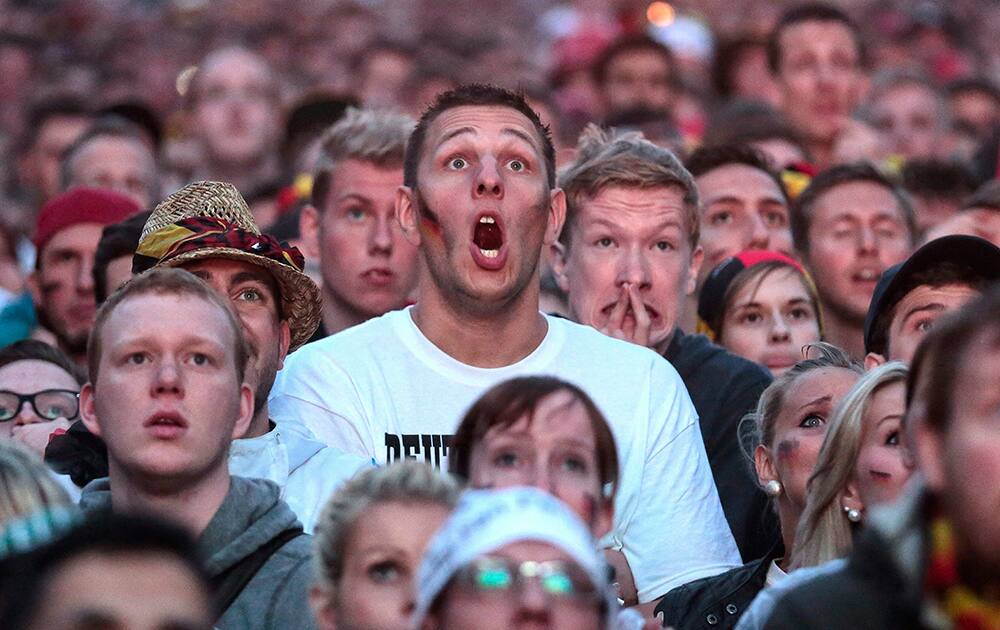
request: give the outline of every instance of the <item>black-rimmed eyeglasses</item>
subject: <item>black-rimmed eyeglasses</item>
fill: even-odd
[[[29,394],[19,394],[15,392],[0,389],[0,422],[10,421],[17,416],[25,402],[30,403],[36,415],[47,420],[54,420],[60,418],[75,419],[79,412],[79,393],[73,390],[49,389]]]

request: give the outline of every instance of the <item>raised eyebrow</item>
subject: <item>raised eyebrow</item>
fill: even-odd
[[[832,395],[826,395],[815,399],[804,404],[798,408],[798,411],[801,411],[813,406],[817,406],[821,403],[828,403],[832,401]]]
[[[904,324],[914,315],[926,312],[940,312],[945,310],[945,305],[940,303],[934,302],[935,303],[920,304],[908,310],[905,314],[902,320]]]
[[[438,147],[460,135],[469,134],[475,135],[476,133],[474,128],[468,126],[464,127],[460,127],[445,134],[438,143]]]
[[[232,280],[232,284],[238,284],[248,282],[256,282],[265,286],[265,288],[269,288],[269,284],[267,276],[263,272],[259,273],[244,271],[235,275]]]
[[[718,203],[736,203],[741,204],[743,203],[743,199],[734,195],[727,194],[715,197],[708,197],[703,200],[703,203],[706,207]]]
[[[519,129],[511,128],[504,128],[500,131],[502,135],[512,135],[524,141],[537,150],[537,143],[533,138]]]
[[[373,205],[370,199],[366,197],[356,193],[347,193],[335,199],[335,203],[342,203],[346,201],[354,201],[364,205]]]

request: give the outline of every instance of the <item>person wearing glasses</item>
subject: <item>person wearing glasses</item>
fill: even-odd
[[[415,630],[485,630],[543,626],[555,630],[602,630],[614,627],[617,608],[607,576],[605,564],[586,525],[558,499],[536,488],[519,487],[500,490],[467,490],[454,512],[431,540],[418,570],[416,607],[410,626]]]
[[[79,367],[61,350],[40,341],[23,339],[0,350],[0,440],[11,440],[22,444],[42,457],[51,435],[67,431],[79,413],[79,391],[85,379]]]

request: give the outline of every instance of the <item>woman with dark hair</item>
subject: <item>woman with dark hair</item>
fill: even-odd
[[[732,352],[766,367],[777,377],[801,360],[802,347],[822,339],[822,324],[816,288],[810,276],[798,262],[781,253],[762,250],[747,250],[727,259],[718,265],[707,277],[699,297],[698,310],[700,331],[705,333],[717,343]]]

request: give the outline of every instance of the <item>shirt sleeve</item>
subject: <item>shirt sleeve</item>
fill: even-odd
[[[341,451],[356,454],[368,459],[377,459],[374,441],[361,398],[351,378],[334,362],[314,352],[310,353],[301,350],[287,359],[284,368],[278,373],[268,401],[270,418],[283,427],[307,432],[322,442]]]
[[[623,549],[636,582],[640,603],[652,601],[676,587],[696,579],[715,575],[741,564],[739,553],[725,518],[707,459],[695,410],[685,387],[674,369],[666,361],[658,361],[652,368],[646,453],[638,500],[622,535]]]

